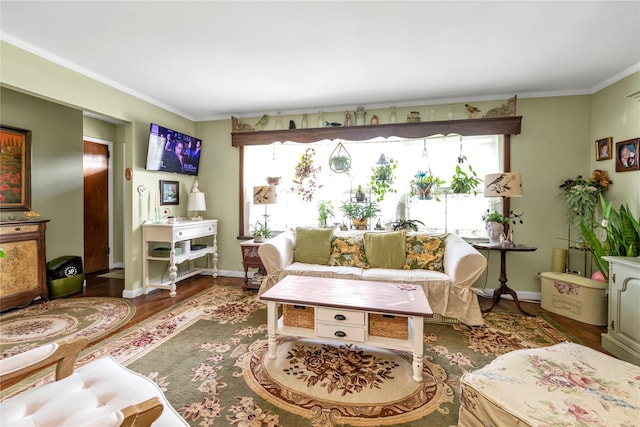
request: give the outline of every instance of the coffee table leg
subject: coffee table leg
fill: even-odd
[[[418,316],[413,316],[413,337],[412,335],[413,343],[413,380],[417,382],[422,382],[423,362],[423,351],[424,347],[423,340],[423,318]]]
[[[268,359],[276,359],[276,349],[277,345],[276,336],[276,330],[278,318],[277,313],[277,304],[273,301],[267,301],[268,339]]]

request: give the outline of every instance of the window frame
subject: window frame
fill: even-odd
[[[237,132],[232,132],[232,146],[239,148],[239,182],[238,193],[239,205],[238,228],[238,239],[246,240],[252,237],[245,235],[244,188],[244,146],[253,145],[266,145],[278,142],[310,143],[325,140],[338,141],[342,140],[353,141],[361,141],[380,137],[425,138],[440,135],[458,134],[464,136],[502,135],[503,147],[502,172],[511,172],[511,135],[520,134],[522,116],[504,117],[410,123],[340,127]],[[508,197],[503,204],[503,213],[508,214],[510,207]]]

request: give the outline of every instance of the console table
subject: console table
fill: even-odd
[[[172,224],[164,220],[158,223],[151,222],[143,224],[142,228],[143,258],[143,288],[146,295],[152,288],[169,289],[171,298],[176,295],[176,282],[201,273],[210,273],[213,277],[217,277],[217,220],[202,220],[198,221],[186,220],[178,220]],[[151,282],[149,276],[150,265],[152,261],[168,262],[169,277],[156,282]],[[167,254],[152,254],[152,247],[158,247],[160,243],[169,244]],[[179,274],[177,265],[189,260],[189,271]],[[202,257],[207,257],[207,267],[196,268],[195,260]],[[208,237],[209,241],[202,249],[191,240]],[[177,246],[180,250],[176,252]]]
[[[521,307],[516,292],[507,285],[506,262],[506,254],[509,252],[529,252],[537,250],[537,248],[532,246],[520,245],[507,246],[503,245],[497,245],[493,246],[488,243],[474,243],[473,247],[480,250],[500,251],[501,261],[499,281],[500,282],[500,286],[494,290],[492,305],[487,309],[481,311],[484,313],[489,312],[497,305],[501,298],[501,295],[508,294],[512,297],[519,311],[528,316],[534,317],[536,316],[527,312]]]
[[[14,221],[3,221],[0,225],[0,243],[6,254],[6,259],[0,259],[0,311],[10,308],[29,304],[38,297],[48,300],[48,290],[46,276],[46,268],[45,237],[46,223],[50,220],[18,220]]]

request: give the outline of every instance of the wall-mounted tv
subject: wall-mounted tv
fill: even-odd
[[[202,142],[200,139],[151,123],[150,129],[146,168],[148,170],[171,172],[189,175],[197,176],[198,174]]]

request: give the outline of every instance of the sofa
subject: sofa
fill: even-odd
[[[288,275],[293,275],[376,281],[411,283],[422,285],[434,314],[449,318],[453,318],[470,326],[484,325],[476,290],[471,287],[487,267],[486,258],[456,234],[436,235],[402,231],[385,232],[369,231],[336,231],[332,229],[313,229],[300,227],[293,230],[288,230],[270,239],[259,247],[258,252],[266,271],[259,291],[260,295]]]

